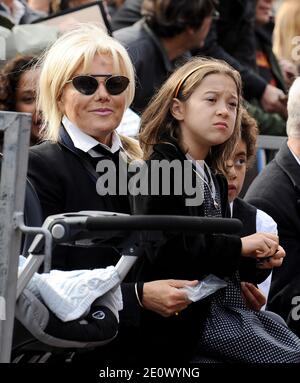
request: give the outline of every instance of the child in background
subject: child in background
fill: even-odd
[[[261,210],[254,207],[238,197],[242,189],[244,182],[247,168],[251,167],[255,153],[258,130],[256,121],[248,113],[244,108],[242,113],[241,130],[241,136],[232,155],[226,164],[226,176],[228,183],[228,196],[232,218],[239,218],[243,223],[243,231],[242,235],[249,235],[258,232],[264,232],[277,234],[277,224],[270,216]],[[255,310],[260,310],[266,303],[266,299],[269,292],[271,280],[271,273],[266,280],[259,285],[262,292],[253,284],[248,282],[242,282],[242,292],[249,307]],[[270,262],[270,257],[265,260],[260,262]]]
[[[18,56],[7,62],[0,72],[0,111],[6,111],[28,113],[32,114],[32,124],[31,129],[30,144],[33,145],[39,142],[42,122],[41,113],[37,110],[36,101],[37,85],[39,80],[40,70],[37,64],[38,58],[33,56]]]

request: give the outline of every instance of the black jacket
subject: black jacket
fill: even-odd
[[[277,87],[283,91],[283,92],[287,93],[287,90],[283,75],[277,58],[274,53],[272,47],[272,34],[270,30],[268,30],[268,26],[255,26],[255,32],[256,50],[261,49],[265,53],[270,64],[270,70],[275,79],[277,83]]]
[[[36,190],[40,200],[44,218],[50,215],[67,212],[74,212],[84,210],[94,210],[113,211],[130,214],[130,209],[128,197],[110,196],[98,196],[96,189],[96,174],[93,168],[88,171],[81,157],[86,154],[75,148],[70,138],[63,128],[60,139],[58,143],[44,142],[39,145],[30,148],[29,156],[28,175]],[[85,269],[99,268],[116,264],[120,256],[118,252],[111,248],[92,248],[88,249],[72,247],[58,246],[53,250],[52,261],[52,268],[64,270]],[[123,283],[122,288],[124,308],[120,316],[122,324],[138,325],[140,308],[136,298],[133,283]]]
[[[214,21],[207,37],[204,48],[199,51],[197,54],[204,55],[223,60],[227,62],[240,72],[244,86],[244,92],[246,99],[250,99],[255,98],[260,99],[265,89],[267,82],[255,72],[256,64],[255,25],[255,0],[220,0],[218,6],[220,17],[218,20]]]
[[[281,267],[274,269],[268,303],[268,309],[277,313],[287,320],[293,308],[292,301],[293,297],[300,296],[300,206],[300,167],[293,155],[285,142],[271,163],[270,162],[257,177],[251,185],[245,197],[247,201],[269,214],[277,223],[280,242],[286,252],[286,256]],[[294,323],[298,335],[300,335],[300,321]]]
[[[272,50],[272,34],[270,30],[268,30],[269,25],[266,26],[256,26],[255,30],[256,46],[256,51],[262,51],[266,56],[270,66],[269,71],[266,67],[261,69],[256,66],[256,71],[268,84],[273,76],[276,81],[276,86],[281,89],[286,93],[286,87],[282,73],[277,59]],[[253,98],[247,106],[249,112],[257,121],[259,128],[260,134],[271,135],[277,135],[286,136],[286,122],[278,113],[269,113],[264,111],[258,99]]]
[[[128,199],[122,199],[117,196],[98,196],[96,189],[97,173],[92,174],[93,166],[91,166],[91,172],[87,171],[81,156],[89,157],[88,155],[74,147],[72,142],[67,133],[62,129],[63,136],[58,143],[44,142],[39,145],[31,147],[29,155],[28,175],[36,190],[40,200],[44,219],[50,215],[67,212],[74,212],[82,210],[94,210],[115,211],[123,213],[131,213]],[[89,249],[87,255],[85,249],[66,247],[62,251],[54,249],[53,258],[53,268],[66,270],[71,269],[105,267],[118,257],[115,251],[101,251],[101,259],[96,249]]]
[[[143,0],[126,0],[122,6],[113,14],[111,22],[112,30],[115,31],[119,29],[127,27],[133,24],[141,18],[141,7]]]
[[[243,237],[251,235],[257,232],[256,226],[256,222],[257,210],[254,206],[239,198],[236,198],[233,203],[233,209],[232,218],[237,218],[243,223],[243,227],[239,235]],[[268,277],[272,270],[261,270],[256,267],[256,259],[243,257],[241,261],[240,270],[240,280],[258,284],[262,282]]]
[[[201,278],[209,273],[213,273],[221,277],[232,276],[238,268],[241,250],[241,242],[239,237],[227,235],[199,235],[179,234],[170,238],[155,252],[148,248],[147,256],[140,259],[135,268],[137,278],[144,280],[167,279],[171,278],[192,280]],[[201,333],[201,327],[206,317],[206,313],[211,299],[207,298],[191,305],[177,316],[166,318],[151,312],[144,310],[141,328],[141,346],[145,360],[180,362],[188,361],[192,354]],[[150,214],[197,216],[203,216],[203,206],[185,206],[186,195],[173,195],[171,187],[171,196],[162,195],[154,196],[137,196],[134,200],[133,211],[137,214]],[[149,166],[152,160],[164,160],[171,161],[177,159],[183,162],[186,158],[175,144],[166,143],[155,146],[153,154],[148,162]],[[222,177],[216,176],[222,203],[222,214],[226,215],[227,197],[226,180]],[[175,180],[171,178],[170,185]]]
[[[143,111],[154,94],[162,85],[175,68],[175,62],[171,62],[168,57],[166,52],[159,39],[151,29],[149,28],[144,19],[142,19],[130,27],[121,29],[114,33],[114,37],[122,43],[126,48],[134,65],[137,79],[135,97],[132,105],[132,109],[139,113]]]

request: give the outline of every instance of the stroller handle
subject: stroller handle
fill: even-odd
[[[91,230],[137,230],[180,231],[184,232],[197,231],[204,233],[227,233],[229,234],[236,233],[242,229],[242,224],[240,220],[231,218],[192,217],[188,216],[181,216],[139,215],[133,216],[124,216],[88,217],[85,222],[86,229]]]

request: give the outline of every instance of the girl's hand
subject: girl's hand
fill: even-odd
[[[279,241],[278,236],[274,234],[264,233],[256,233],[246,237],[241,238],[242,244],[242,256],[248,257],[252,257],[258,259],[272,256],[276,253],[279,246]]]
[[[273,256],[265,258],[260,258],[257,263],[257,268],[262,269],[270,269],[276,267],[280,267],[282,264],[283,260],[286,255],[286,254],[283,248],[279,245],[277,250]]]
[[[149,282],[144,283],[142,305],[147,309],[155,312],[165,317],[177,314],[181,311],[185,309],[191,302],[187,297],[186,293],[179,289],[185,286],[194,286],[198,284],[198,280],[193,281],[181,280],[159,280],[155,281]]]
[[[254,285],[250,283],[246,282],[241,282],[242,295],[244,299],[246,306],[250,309],[257,311],[261,310],[261,309],[266,303],[266,299],[265,297],[259,289]]]

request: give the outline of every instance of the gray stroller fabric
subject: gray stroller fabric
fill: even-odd
[[[17,301],[15,314],[17,319],[37,340],[47,345],[59,348],[91,348],[101,346],[106,344],[113,340],[117,335],[118,329],[118,320],[108,307],[94,305],[87,316],[78,320],[69,322],[62,322],[33,294],[29,290],[25,288]]]

